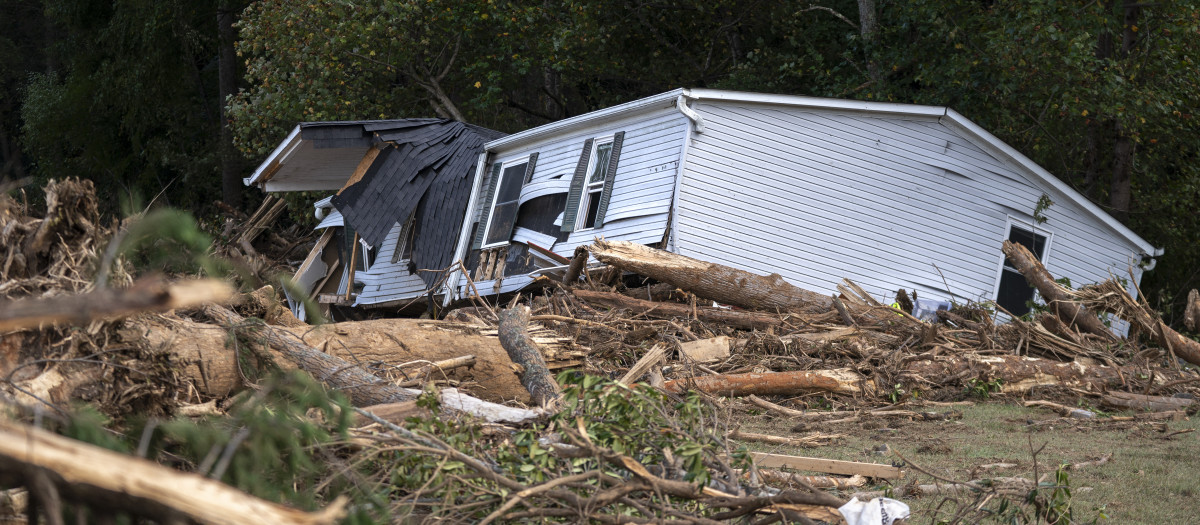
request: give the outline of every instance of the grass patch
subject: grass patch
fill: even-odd
[[[899,458],[882,450],[886,444],[922,467],[947,478],[963,481],[988,477],[1013,476],[1034,477],[1035,466],[1030,448],[1042,448],[1037,459],[1037,472],[1051,482],[1059,464],[1085,462],[1112,452],[1112,460],[1106,464],[1069,472],[1075,521],[1089,524],[1102,508],[1110,523],[1186,523],[1195,520],[1196,473],[1200,471],[1200,455],[1196,454],[1197,432],[1166,438],[1154,425],[1112,421],[1106,417],[1093,420],[1064,419],[1047,410],[1001,401],[993,401],[962,408],[963,418],[957,421],[911,422],[904,419],[873,419],[830,425],[811,423],[808,430],[846,434],[840,444],[812,449],[755,444],[747,444],[751,450],[874,463],[899,463]],[[787,436],[798,421],[762,413],[742,420],[743,430]],[[913,523],[936,523],[940,515],[934,512],[942,497],[904,498],[914,511]],[[932,483],[932,479],[906,468],[906,479],[897,483]],[[1194,419],[1166,423],[1171,431],[1197,428],[1200,424]],[[980,469],[981,465],[1009,462],[1018,466],[1001,469]]]

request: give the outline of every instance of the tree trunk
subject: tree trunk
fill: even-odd
[[[1108,340],[1116,340],[1111,331],[1093,314],[1072,299],[1054,280],[1052,276],[1030,251],[1022,245],[1005,240],[1002,246],[1002,250],[1008,259],[1025,278],[1029,284],[1037,289],[1053,313],[1060,319],[1086,332],[1100,336]]]
[[[828,392],[849,395],[864,394],[872,394],[875,389],[874,382],[849,369],[754,373],[699,376],[686,379],[667,381],[664,386],[666,390],[678,393],[693,388],[710,394],[728,396],[767,395],[795,395],[814,392]]]
[[[765,329],[782,325],[782,321],[775,315],[756,312],[729,310],[705,306],[697,306],[694,310],[686,305],[675,303],[650,301],[628,297],[621,294],[578,289],[571,291],[575,296],[588,302],[601,304],[614,308],[625,308],[641,315],[666,319],[679,318],[684,319],[691,318],[693,314],[701,321],[747,329]]]
[[[347,500],[339,498],[323,510],[309,513],[253,497],[229,486],[198,474],[181,472],[144,459],[124,455],[19,423],[0,420],[0,485],[46,486],[63,500],[85,503],[92,509],[114,511],[165,523],[191,522],[205,524],[250,524],[265,523],[318,525],[336,523],[343,514]],[[45,513],[61,513],[61,508],[41,502]]]
[[[224,1],[217,12],[219,52],[218,59],[218,83],[220,110],[220,127],[219,148],[222,172],[222,201],[236,209],[241,209],[244,186],[242,179],[242,156],[233,143],[233,135],[225,110],[230,98],[237,90],[237,59],[234,47],[237,35],[234,25],[236,17],[235,11]]]
[[[265,326],[260,328],[260,338],[266,345],[282,354],[285,358],[327,385],[348,395],[355,406],[368,406],[401,402],[416,398],[422,391],[402,388],[362,369],[367,363],[352,363],[345,360],[319,351],[303,342],[299,336],[274,327]],[[450,415],[468,413],[490,421],[506,421],[517,422],[540,417],[540,411],[517,409],[486,402],[460,393],[453,389],[446,389],[441,392],[442,410]],[[204,308],[205,315],[230,326],[243,324],[246,320],[234,312],[219,306],[211,305]]]
[[[875,0],[858,0],[859,22],[860,34],[864,43],[864,48],[869,78],[873,83],[878,84],[882,81],[882,76],[875,57],[875,43],[878,30],[878,18]]]
[[[669,283],[707,299],[742,307],[765,310],[791,310],[809,313],[823,313],[831,308],[830,297],[790,285],[777,274],[762,276],[723,265],[707,262],[625,241],[608,241],[600,239],[589,248],[598,260],[641,275]]]
[[[1136,147],[1131,138],[1124,133],[1119,123],[1116,127],[1117,136],[1114,141],[1112,182],[1110,193],[1110,203],[1116,217],[1122,219],[1126,218],[1131,208],[1131,183]]]
[[[1200,331],[1200,293],[1195,288],[1189,292],[1185,309],[1184,320],[1185,327],[1192,332]]]
[[[1106,311],[1128,321],[1143,333],[1150,336],[1163,348],[1190,363],[1200,365],[1200,342],[1184,336],[1166,325],[1157,314],[1142,302],[1135,300],[1120,284],[1113,280],[1109,280],[1097,285],[1086,287],[1073,293],[1079,301],[1099,311]]]
[[[499,335],[500,342],[513,362],[521,367],[520,376],[522,384],[528,391],[534,403],[542,407],[552,406],[561,396],[561,390],[548,369],[543,355],[526,330],[531,315],[528,306],[519,305],[500,312]]]

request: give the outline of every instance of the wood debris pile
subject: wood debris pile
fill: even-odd
[[[1200,364],[1196,343],[1162,323],[1153,311],[1112,282],[1073,292],[1061,289],[1024,248],[1006,242],[1003,251],[1050,303],[1036,318],[996,325],[993,312],[979,305],[958,306],[926,321],[877,300],[847,280],[832,297],[796,288],[775,275],[761,276],[624,242],[597,240],[589,254],[610,269],[581,269],[566,283],[541,279],[539,288],[495,305],[482,302],[446,313],[443,320],[385,319],[310,326],[295,319],[270,286],[233,296],[221,282],[134,277],[128,262],[107,247],[125,226],[101,227],[90,183],[68,180],[46,186],[46,213],[33,219],[24,204],[0,195],[4,303],[0,309],[0,469],[0,514],[60,516],[75,505],[97,516],[133,515],[158,521],[328,523],[350,515],[476,522],[540,519],[613,523],[841,521],[836,509],[871,480],[898,480],[902,472],[894,466],[742,452],[739,444],[757,442],[812,448],[840,440],[833,424],[875,418],[954,419],[954,404],[973,391],[1009,394],[1069,416],[1079,410],[1055,401],[1086,399],[1108,406],[1141,410],[1140,421],[1164,421],[1193,412],[1200,375],[1182,363]],[[89,403],[117,423],[149,418],[232,417],[276,391],[270,370],[301,370],[350,403],[317,418],[312,407],[287,420],[306,425],[341,425],[342,439],[308,449],[322,451],[329,468],[311,482],[287,484],[311,490],[308,513],[255,497],[217,482],[255,438],[248,423],[199,459],[189,461],[180,450],[147,455],[156,428],[146,423],[138,454],[158,462],[107,452],[37,427],[70,428],[77,403]],[[745,432],[716,412],[768,410],[798,422],[796,437]],[[225,253],[252,258],[264,218],[256,216],[250,228],[230,235]],[[1129,339],[1116,338],[1097,314],[1111,313],[1134,327]],[[900,494],[985,490],[971,482],[946,488],[911,487]],[[213,491],[227,494],[218,517],[197,499]],[[1000,485],[1020,499],[1032,481],[1016,478]],[[338,495],[348,487],[369,495],[353,504]],[[143,491],[146,484],[179,487],[174,491]],[[780,468],[822,472],[820,476],[795,474]]]

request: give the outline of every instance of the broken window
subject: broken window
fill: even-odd
[[[527,171],[531,171],[537,156],[530,156],[495,164],[492,172],[493,180],[489,181],[490,203],[485,209],[480,221],[485,224],[482,233],[480,247],[485,248],[506,244],[511,234],[518,211],[520,191]]]
[[[562,222],[562,231],[567,232],[585,230],[602,226],[610,197],[625,132],[618,132],[612,136],[586,140],[571,185],[567,205]]]
[[[414,226],[415,218],[415,210],[405,222],[402,226],[395,249],[392,256],[391,262],[396,263],[402,260],[411,260],[412,255]]]
[[[1035,289],[1029,285],[1022,274],[1004,257],[996,295],[996,303],[1015,316],[1023,316],[1031,310],[1029,304],[1034,298]],[[1008,240],[1014,243],[1021,244],[1037,257],[1039,261],[1043,260],[1047,245],[1047,237],[1017,225],[1009,223]]]

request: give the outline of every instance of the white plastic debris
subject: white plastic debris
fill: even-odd
[[[910,516],[910,509],[905,503],[889,498],[874,498],[867,502],[860,501],[855,497],[837,510],[842,514],[848,525],[892,525],[895,520],[906,518]]]

